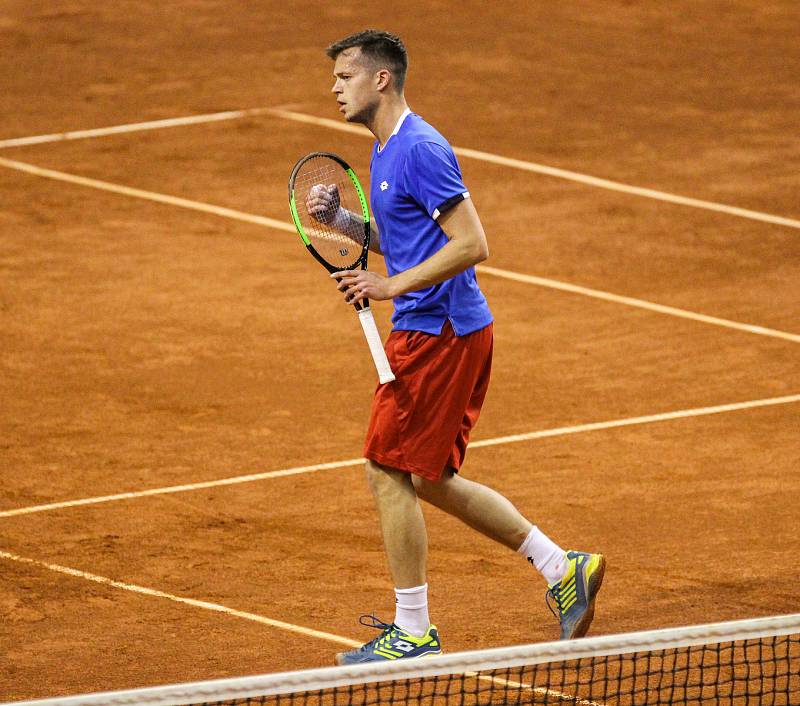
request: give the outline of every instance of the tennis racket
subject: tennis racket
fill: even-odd
[[[360,268],[366,270],[370,235],[370,216],[366,198],[355,173],[345,161],[337,155],[326,152],[314,152],[300,159],[292,170],[288,186],[291,215],[301,239],[312,256],[331,273]],[[395,378],[388,361],[368,300],[354,303],[381,383],[392,382]]]

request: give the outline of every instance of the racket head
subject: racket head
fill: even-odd
[[[360,183],[352,168],[338,155],[328,152],[313,152],[300,159],[293,168],[289,181],[289,198],[291,214],[298,233],[311,254],[331,273],[339,271],[366,267],[370,236],[370,217],[367,201]],[[338,206],[314,215],[306,208],[309,197],[313,197],[313,190],[322,188],[338,190]],[[352,214],[344,231],[334,227],[333,222],[339,207],[348,211]]]

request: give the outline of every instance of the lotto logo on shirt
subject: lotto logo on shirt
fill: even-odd
[[[382,191],[386,191],[389,187],[389,183],[385,180],[381,182],[379,186]]]

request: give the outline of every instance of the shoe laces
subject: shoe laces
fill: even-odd
[[[362,614],[359,619],[359,623],[364,626],[379,629],[385,631],[394,627],[394,623],[385,623],[373,614]]]
[[[359,623],[363,626],[381,630],[381,634],[371,640],[361,647],[361,651],[369,649],[379,643],[386,635],[391,633],[397,627],[392,623],[385,623],[373,614],[362,614],[359,618]]]
[[[562,611],[562,601],[560,589],[560,584],[555,584],[547,589],[545,596],[547,607],[554,616],[560,620],[560,618]],[[558,612],[552,607],[552,602],[555,602]]]

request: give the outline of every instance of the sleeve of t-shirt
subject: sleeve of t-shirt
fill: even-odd
[[[410,150],[405,165],[405,188],[415,201],[435,220],[443,213],[461,201],[469,197],[469,193],[465,187],[457,160],[451,149],[433,142],[416,143]]]

